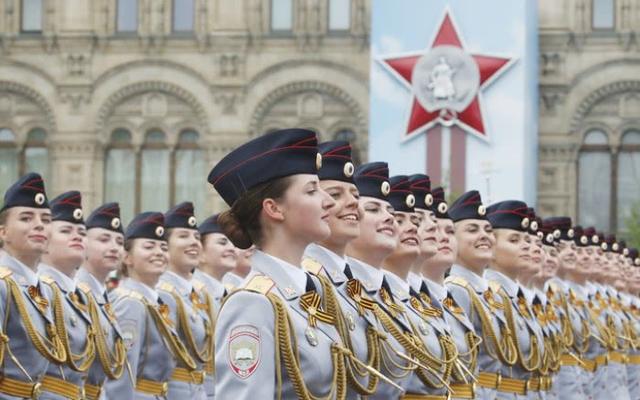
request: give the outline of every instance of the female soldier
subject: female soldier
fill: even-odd
[[[67,362],[61,365],[51,364],[43,381],[43,393],[40,398],[47,399],[76,399],[84,396],[84,381],[96,355],[94,337],[95,333],[89,313],[89,298],[77,288],[74,278],[76,270],[85,261],[86,239],[86,229],[83,219],[81,195],[78,191],[69,191],[62,194],[51,201],[52,218],[50,243],[39,267],[39,275],[41,280],[52,288],[54,295],[52,304],[56,326],[68,354]]]
[[[97,400],[102,398],[104,379],[119,379],[124,372],[126,359],[126,349],[110,302],[108,298],[105,283],[109,273],[118,269],[124,256],[124,237],[120,217],[120,211],[118,203],[108,203],[99,207],[92,212],[85,222],[87,229],[87,255],[84,265],[77,271],[76,280],[78,287],[82,290],[89,300],[88,311],[95,329],[96,352],[96,359],[89,371],[85,387],[85,393],[88,400]]]
[[[324,240],[330,233],[327,221],[329,209],[334,202],[319,186],[317,172],[321,165],[315,133],[302,129],[286,129],[263,135],[237,148],[221,160],[210,173],[208,179],[231,209],[219,216],[218,221],[225,233],[237,247],[245,249],[255,244],[258,249],[252,257],[252,272],[247,278],[245,286],[229,295],[219,313],[216,328],[216,396],[233,399],[311,398],[318,396],[342,399],[346,397],[345,351],[335,326],[335,316],[324,310],[318,284],[301,267],[304,250],[310,243]]]
[[[449,327],[459,354],[458,358],[461,364],[453,371],[451,388],[453,397],[459,399],[470,399],[475,397],[474,384],[478,374],[477,363],[478,347],[482,340],[475,333],[475,328],[462,308],[458,306],[444,284],[445,272],[449,270],[456,260],[458,247],[455,235],[455,228],[450,216],[455,213],[459,217],[465,214],[469,216],[475,215],[477,209],[472,200],[470,206],[466,204],[470,197],[463,197],[448,210],[443,213],[444,207],[440,204],[446,204],[437,191],[437,198],[434,203],[436,252],[431,256],[423,259],[421,267],[425,285],[422,288],[421,299],[430,304],[435,304],[443,311],[443,315]],[[472,192],[465,194],[469,196]]]
[[[194,286],[198,291],[205,290],[207,294],[211,296],[215,310],[218,310],[223,299],[228,293],[222,282],[224,276],[234,270],[238,261],[238,250],[223,232],[218,222],[218,213],[206,219],[199,225],[198,230],[199,231],[203,250],[199,266],[193,273]]]
[[[449,277],[444,281],[452,297],[474,324],[476,333],[484,339],[479,349],[478,360],[479,373],[476,398],[495,400],[497,391],[505,390],[501,377],[501,369],[510,367],[515,362],[517,354],[497,297],[490,289],[487,281],[483,276],[484,270],[492,260],[495,241],[492,224],[487,220],[486,211],[480,195],[477,191],[469,191],[458,198],[453,204],[449,212],[454,224],[458,250],[456,262],[451,268]]]
[[[335,203],[329,210],[328,220],[332,235],[318,244],[310,244],[306,249],[303,265],[307,271],[319,277],[323,287],[328,307],[335,310],[339,332],[343,341],[352,352],[347,364],[348,379],[354,389],[353,395],[365,395],[371,398],[388,398],[397,393],[397,389],[390,380],[379,381],[380,376],[375,370],[381,369],[380,337],[377,333],[378,324],[370,307],[372,303],[363,297],[362,283],[354,279],[345,258],[345,250],[348,243],[360,235],[360,222],[362,210],[358,202],[359,196],[358,190],[353,181],[354,167],[351,160],[351,147],[347,141],[334,141],[320,144],[319,150],[323,158],[323,164],[318,173],[321,188],[331,196]]]
[[[408,177],[403,175],[390,178],[390,190],[389,201],[394,210],[394,217],[398,228],[396,236],[397,245],[393,252],[386,257],[382,264],[391,293],[407,311],[407,315],[412,326],[420,339],[429,360],[429,372],[419,368],[408,384],[407,389],[408,395],[419,396],[429,395],[433,398],[447,399],[451,394],[449,383],[454,369],[459,367],[458,354],[449,327],[443,317],[443,312],[433,307],[433,304],[424,304],[418,293],[411,290],[408,280],[408,274],[419,254],[420,248],[417,229],[420,224],[418,215],[414,213],[415,198],[411,191]]]
[[[536,330],[524,292],[516,281],[521,270],[529,268],[531,239],[529,235],[529,216],[526,204],[520,201],[504,201],[490,206],[487,210],[487,217],[493,226],[496,238],[496,246],[494,256],[489,268],[485,273],[485,277],[489,282],[492,290],[499,300],[503,308],[509,330],[514,333],[513,337],[518,356],[515,366],[502,368],[503,383],[507,385],[502,390],[498,389],[498,399],[528,399],[529,380],[538,372],[541,365],[543,353],[543,344],[536,334]]]
[[[196,269],[201,258],[202,247],[192,202],[184,202],[177,205],[167,212],[164,217],[169,256],[169,270],[162,275],[158,286],[159,294],[164,303],[168,305],[173,324],[191,356],[198,366],[194,370],[180,359],[170,378],[168,398],[188,398],[198,400],[206,399],[204,384],[205,373],[204,366],[213,362],[214,350],[214,337],[212,316],[208,312],[208,306],[196,292],[192,284],[192,271]]]
[[[431,208],[433,204],[433,197],[431,193],[431,186],[430,179],[427,175],[421,174],[414,174],[409,177],[410,188],[415,198],[415,213],[419,215],[420,225],[418,228],[418,236],[420,244],[420,254],[409,273],[408,278],[411,287],[416,293],[420,293],[423,286],[423,276],[422,271],[423,263],[429,258],[435,255],[437,251],[436,232],[437,228],[435,216]]]
[[[0,398],[6,399],[25,398],[36,398],[40,393],[41,382],[50,362],[58,364],[66,362],[66,350],[53,322],[52,303],[53,296],[49,286],[41,284],[36,274],[37,266],[48,245],[50,234],[51,215],[42,178],[38,174],[29,173],[18,180],[5,192],[3,206],[0,210],[0,239],[5,253],[0,260],[0,316],[3,320],[0,347],[0,360],[3,370],[3,376],[0,380]]]
[[[197,366],[180,340],[174,328],[169,308],[160,298],[155,288],[161,276],[167,268],[168,256],[168,248],[165,236],[163,214],[156,212],[144,212],[133,218],[125,232],[125,256],[121,271],[124,277],[118,288],[111,293],[115,313],[127,348],[128,362],[128,370],[120,379],[106,382],[106,398],[143,400],[166,396],[168,391],[168,382],[178,362],[193,372]]]

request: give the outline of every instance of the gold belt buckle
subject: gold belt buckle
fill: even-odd
[[[204,371],[191,371],[190,374],[192,378],[192,381],[197,384],[201,384],[203,381],[206,374]]]
[[[31,399],[36,400],[38,399],[42,392],[41,386],[43,385],[39,382],[37,382],[33,385],[31,393]]]
[[[500,385],[501,385],[502,381],[502,376],[500,371],[499,370],[496,374],[496,383],[495,385],[497,390]]]

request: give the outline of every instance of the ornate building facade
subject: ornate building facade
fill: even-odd
[[[539,0],[540,84],[539,159],[538,205],[543,215],[572,215],[581,225],[593,225],[605,230],[624,232],[631,211],[640,196],[640,0]]]
[[[70,188],[82,191],[87,210],[105,201],[120,201],[125,221],[140,210],[164,210],[181,200],[194,200],[200,216],[222,208],[221,202],[205,179],[211,166],[232,148],[252,137],[284,126],[303,126],[317,131],[322,139],[346,138],[354,141],[358,156],[363,158],[367,150],[370,0],[3,0],[0,4],[0,192],[23,171],[36,170],[45,175],[50,197]]]

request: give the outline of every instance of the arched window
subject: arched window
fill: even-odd
[[[271,31],[276,32],[289,32],[292,30],[293,22],[293,0],[271,0],[271,14],[270,23]]]
[[[592,25],[593,29],[609,30],[615,28],[615,0],[592,0]]]
[[[43,0],[21,0],[21,32],[26,33],[42,33],[43,17]]]
[[[207,175],[204,150],[198,147],[199,133],[193,130],[183,130],[180,135],[174,155],[175,170],[174,171],[174,204],[184,201],[193,201],[196,214],[199,219],[206,217],[206,190],[207,186],[203,183],[203,176]]]
[[[125,129],[115,129],[111,135],[111,141],[106,153],[105,162],[104,197],[105,202],[115,201],[120,204],[122,221],[126,223],[132,219],[136,210],[136,159],[134,150],[131,143],[131,133]]]
[[[329,0],[328,9],[328,27],[329,31],[347,31],[350,29],[351,21],[351,0]]]
[[[18,178],[19,172],[18,153],[15,134],[10,129],[4,128],[0,128],[0,193],[4,193],[9,186]]]
[[[579,220],[582,225],[588,226],[592,225],[604,230],[610,230],[611,200],[612,168],[610,147],[607,134],[603,131],[593,129],[585,135],[579,156],[578,164],[579,208]]]
[[[34,128],[28,132],[24,150],[24,164],[23,172],[37,172],[42,176],[45,182],[48,182],[49,174],[49,168],[48,151],[46,145],[46,131],[41,128]]]
[[[138,0],[117,0],[116,19],[116,31],[120,33],[133,33],[138,31]]]
[[[640,206],[640,130],[627,130],[622,137],[620,151],[618,155],[617,188],[617,226],[618,230],[624,231],[626,227],[626,223],[633,207]]]
[[[173,0],[173,15],[172,22],[173,32],[184,33],[189,32],[193,32],[194,28],[194,23],[195,11],[194,0]]]
[[[170,151],[166,144],[166,135],[161,130],[152,130],[147,132],[141,154],[140,177],[140,211],[163,211],[167,210],[170,204]]]

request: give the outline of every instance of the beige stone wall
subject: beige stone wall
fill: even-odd
[[[610,29],[595,29],[592,25],[592,0],[539,0],[540,35],[540,118],[538,204],[540,211],[546,215],[568,215],[575,218],[578,213],[578,158],[585,133],[595,127],[602,129],[608,136],[612,154],[617,152],[621,134],[631,127],[640,128],[640,106],[631,111],[624,99],[635,98],[640,92],[640,0],[614,0],[614,27]],[[600,190],[610,191],[606,186]]]
[[[175,146],[179,132],[186,128],[198,130],[201,139],[199,144],[207,153],[207,171],[193,171],[201,176],[205,186],[208,169],[230,149],[251,137],[274,128],[301,126],[315,128],[323,139],[331,139],[338,130],[349,129],[355,133],[361,157],[365,157],[367,144],[370,0],[352,0],[351,5],[351,22],[349,31],[336,34],[327,30],[327,0],[294,0],[293,30],[287,35],[271,34],[269,22],[271,1],[265,0],[196,0],[195,32],[186,35],[171,33],[172,2],[168,0],[139,0],[138,33],[130,35],[115,33],[116,0],[44,0],[42,33],[30,34],[20,32],[20,0],[0,1],[0,128],[10,128],[16,135],[17,148],[23,147],[28,132],[35,126],[46,130],[50,161],[49,192],[53,195],[72,188],[83,191],[85,208],[90,209],[103,201],[104,181],[104,159],[114,128],[126,128],[131,132],[134,147],[138,150],[148,129],[158,128],[165,132],[169,146]],[[220,208],[220,202],[211,194],[207,206],[209,212]]]

